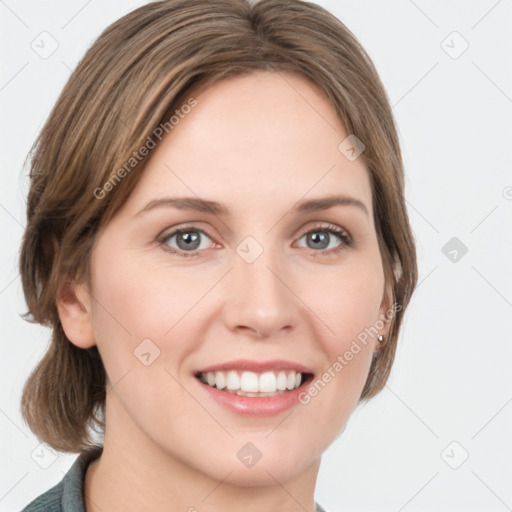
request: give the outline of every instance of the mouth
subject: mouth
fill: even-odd
[[[256,361],[239,359],[199,369],[192,374],[207,397],[229,411],[238,415],[253,417],[265,417],[278,415],[300,404],[299,397],[314,378],[312,369],[298,363],[284,360]]]
[[[313,373],[309,372],[302,372],[294,370],[273,370],[261,372],[237,369],[233,369],[228,370],[208,371],[197,372],[194,376],[204,384],[215,389],[238,396],[253,397],[273,397],[293,391],[307,384],[313,377]]]

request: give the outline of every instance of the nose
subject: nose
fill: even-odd
[[[292,330],[296,326],[299,315],[297,298],[293,292],[291,280],[291,273],[285,268],[285,262],[279,260],[275,253],[265,249],[262,254],[254,261],[249,263],[237,254],[234,255],[234,267],[225,283],[224,302],[222,312],[224,323],[231,331],[262,339],[271,338]]]

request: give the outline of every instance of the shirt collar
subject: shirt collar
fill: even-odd
[[[63,486],[62,501],[62,512],[85,512],[84,501],[84,488],[85,476],[87,468],[90,463],[101,455],[104,447],[96,446],[88,450],[82,451],[66,474],[62,482]]]

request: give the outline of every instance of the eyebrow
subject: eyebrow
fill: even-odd
[[[193,197],[186,197],[172,198],[168,197],[150,201],[145,207],[136,214],[137,216],[157,208],[174,208],[184,210],[195,211],[222,216],[229,216],[230,212],[228,208],[219,202]],[[369,217],[369,212],[365,204],[358,199],[344,195],[336,195],[315,199],[299,201],[291,210],[291,213],[302,214],[326,210],[338,206],[355,206]]]

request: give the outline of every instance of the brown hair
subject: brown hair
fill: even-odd
[[[86,53],[60,95],[31,152],[31,184],[28,197],[27,220],[20,256],[20,271],[28,310],[27,319],[52,327],[51,346],[25,383],[22,398],[22,416],[36,435],[58,451],[77,452],[92,446],[91,427],[102,432],[107,378],[97,348],[80,349],[68,340],[62,328],[56,305],[57,288],[66,280],[88,282],[91,251],[98,231],[117,212],[139,180],[148,157],[123,177],[122,185],[98,194],[154,132],[189,96],[223,78],[250,73],[259,70],[296,72],[312,81],[330,100],[347,132],[355,135],[365,144],[364,159],[371,178],[375,225],[388,289],[398,309],[392,318],[388,339],[372,363],[360,400],[373,397],[384,387],[393,362],[400,325],[417,281],[416,251],[405,206],[403,166],[397,134],[387,96],[371,60],[350,31],[337,18],[316,4],[293,0],[165,0],[140,7],[109,26]]]

